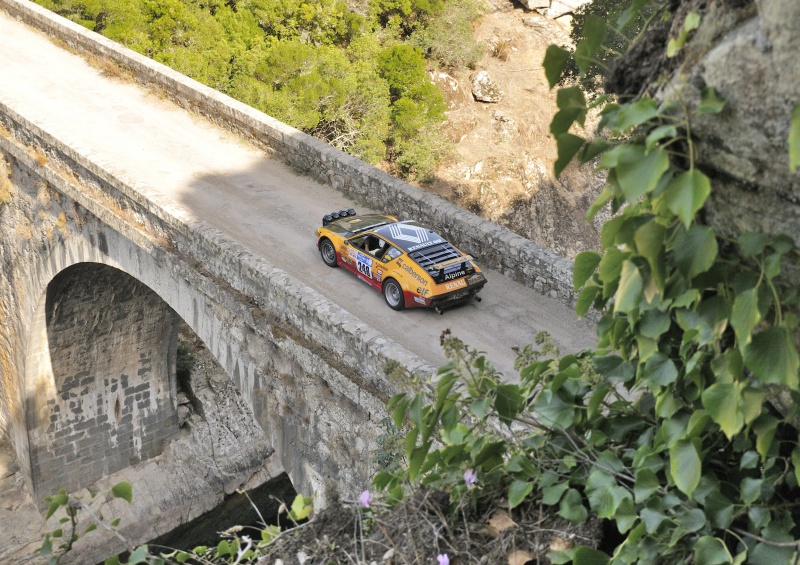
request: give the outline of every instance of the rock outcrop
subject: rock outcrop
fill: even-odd
[[[726,103],[722,113],[697,116],[690,127],[696,143],[698,166],[713,179],[714,188],[705,208],[706,219],[721,231],[730,235],[750,230],[773,234],[786,233],[800,245],[800,172],[789,173],[788,139],[792,106],[800,101],[800,35],[796,32],[800,21],[800,4],[795,0],[773,0],[767,3],[748,0],[691,0],[680,4],[670,25],[663,26],[617,63],[607,85],[614,92],[630,94],[647,87],[650,80],[665,74],[671,78],[654,94],[664,102],[678,100],[696,108],[704,88],[711,86]],[[665,41],[679,34],[686,16],[691,12],[699,13],[703,20],[676,58],[668,59],[664,54]]]

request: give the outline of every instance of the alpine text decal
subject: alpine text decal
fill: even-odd
[[[446,281],[455,279],[463,276],[467,273],[463,269],[449,273],[446,273],[443,280]]]

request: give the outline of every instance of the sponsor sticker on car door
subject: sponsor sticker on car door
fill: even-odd
[[[364,254],[359,252],[356,256],[356,263],[357,271],[364,276],[372,280],[372,271],[374,259]]]

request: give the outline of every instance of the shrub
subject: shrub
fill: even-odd
[[[482,57],[484,53],[484,45],[474,40],[473,24],[480,16],[483,8],[474,0],[462,2],[448,2],[442,12],[431,18],[427,25],[417,30],[408,40],[411,45],[418,47],[432,59],[444,67],[451,68],[473,68]]]

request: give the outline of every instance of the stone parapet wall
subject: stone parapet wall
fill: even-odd
[[[497,270],[519,282],[571,305],[576,298],[572,286],[572,262],[506,229],[466,211],[442,199],[385,173],[324,143],[208,87],[25,0],[0,0],[0,8],[23,21],[63,41],[72,48],[102,58],[106,58],[131,71],[140,84],[160,89],[182,106],[203,114],[224,127],[238,132],[284,160],[296,169],[303,171],[365,205],[402,218],[415,219],[426,224],[459,244],[462,248],[476,256],[482,265]]]
[[[96,217],[106,228],[94,235],[95,254],[109,254],[121,237],[162,265],[187,288],[170,290],[175,284],[167,279],[163,288],[153,288],[197,332],[251,404],[257,420],[271,430],[277,453],[287,455],[283,463],[299,490],[322,487],[320,479],[330,480],[344,492],[352,494],[354,486],[366,484],[369,464],[367,456],[378,433],[384,401],[394,392],[385,375],[385,367],[397,364],[419,374],[432,374],[435,368],[314,291],[205,224],[187,218],[184,211],[142,187],[113,176],[78,150],[59,141],[0,102],[0,124],[12,137],[0,137],[0,151],[32,180],[26,181],[54,189],[66,203],[67,229],[79,234],[78,216]],[[212,311],[223,321],[205,322],[197,318],[198,308]],[[14,299],[31,305],[39,292],[31,283],[26,296]],[[298,399],[291,387],[301,390],[303,413],[288,410]],[[333,414],[328,423],[319,415],[319,401]],[[326,471],[314,477],[306,474],[317,462]],[[15,325],[23,336],[31,320],[21,320]],[[294,446],[307,450],[301,455],[286,454]],[[274,379],[287,379],[289,388],[273,384]],[[314,445],[325,446],[330,452],[315,452]],[[337,445],[337,438],[352,438],[347,444]],[[188,296],[191,291],[198,296],[194,305]],[[304,427],[309,416],[316,428]],[[88,255],[83,261],[98,260]],[[78,255],[68,248],[66,255]],[[174,299],[164,295],[173,291]],[[281,430],[275,422],[285,423]]]

